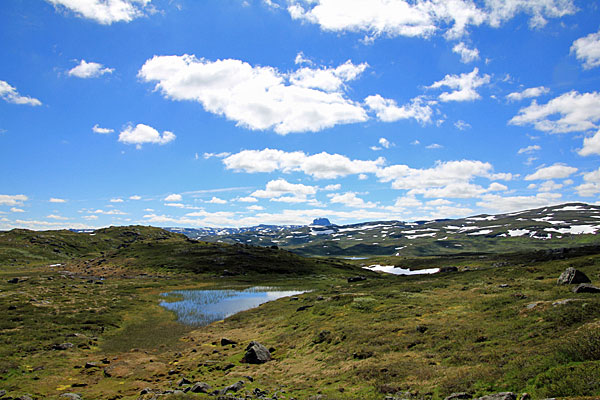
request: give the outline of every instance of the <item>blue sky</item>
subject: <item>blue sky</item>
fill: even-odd
[[[322,215],[339,224],[371,220],[450,218],[486,213],[499,213],[574,201],[598,203],[600,191],[600,2],[571,0],[210,0],[4,0],[0,9],[0,164],[0,230],[18,227],[34,229],[80,228],[135,224],[162,226],[250,226],[260,224],[305,224]]]

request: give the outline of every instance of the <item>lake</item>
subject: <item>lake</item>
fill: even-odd
[[[176,301],[160,301],[161,306],[176,313],[178,321],[187,325],[198,326],[204,326],[216,321],[222,320],[239,312],[253,308],[270,301],[285,297],[301,294],[307,292],[299,290],[284,290],[266,287],[254,287],[243,290],[178,290],[161,294],[164,297],[175,297]]]

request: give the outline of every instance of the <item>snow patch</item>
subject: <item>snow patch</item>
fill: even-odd
[[[364,269],[368,269],[372,271],[378,271],[398,275],[414,275],[429,274],[433,274],[439,272],[439,268],[435,268],[418,270],[414,270],[406,269],[394,266],[384,266],[376,264],[377,265],[372,265],[367,267],[363,267]]]

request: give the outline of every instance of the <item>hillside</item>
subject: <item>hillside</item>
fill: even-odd
[[[184,231],[187,235],[205,241],[225,243],[241,243],[264,246],[275,245],[305,256],[327,256],[360,257],[380,255],[419,256],[434,256],[467,253],[499,253],[579,246],[600,243],[596,231],[600,230],[600,206],[578,203],[570,203],[561,205],[497,215],[478,215],[461,219],[408,222],[392,221],[380,221],[349,225],[309,226],[280,229],[269,227],[258,227],[254,230],[235,233],[208,234],[190,229]]]
[[[102,228],[93,232],[49,231],[33,231],[17,229],[0,233],[0,265],[10,266],[66,263],[79,265],[89,268],[118,267],[160,270],[164,271],[237,275],[260,274],[289,274],[298,275],[332,273],[352,273],[356,268],[341,262],[307,259],[282,249],[235,244],[210,243],[192,240],[181,234],[169,232],[159,228],[138,226]]]

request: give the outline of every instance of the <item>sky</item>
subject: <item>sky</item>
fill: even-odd
[[[503,213],[569,202],[600,202],[600,2],[584,0],[6,0],[0,7],[0,228],[56,229],[138,224],[175,227],[228,227],[264,224],[308,224],[316,217],[327,217],[336,225],[379,220],[420,220]]]

